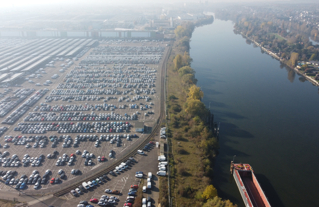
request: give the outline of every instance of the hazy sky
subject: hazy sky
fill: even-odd
[[[124,5],[130,4],[137,5],[140,3],[159,3],[163,2],[164,3],[185,2],[205,2],[206,0],[6,0],[0,0],[0,7],[21,7],[38,5],[59,4],[73,4],[73,3],[78,5],[80,3],[94,4],[99,3],[105,4]],[[211,3],[232,2],[242,3],[240,2],[292,2],[301,1],[299,0],[207,0],[210,4]],[[313,0],[303,0],[308,2],[311,1],[315,1]]]

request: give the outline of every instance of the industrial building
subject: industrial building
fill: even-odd
[[[135,125],[135,131],[138,133],[143,133],[144,131],[144,123],[142,122],[136,122]]]

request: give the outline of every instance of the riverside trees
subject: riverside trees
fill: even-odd
[[[168,64],[168,79],[167,83],[168,99],[167,105],[168,111],[168,139],[171,144],[170,163],[173,167],[170,171],[171,185],[171,194],[175,195],[174,202],[179,206],[203,206],[207,202],[211,203],[211,199],[217,196],[217,191],[211,184],[212,180],[214,158],[216,157],[218,148],[218,142],[211,131],[208,124],[210,112],[201,101],[204,95],[201,89],[195,85],[197,81],[195,78],[195,70],[191,68],[191,58],[188,53],[189,45],[189,39],[194,28],[193,23],[187,23],[179,27],[175,30],[176,38],[171,55],[173,57]],[[167,200],[161,199],[160,202],[162,206],[167,206]],[[160,187],[160,195],[164,198],[165,190]],[[214,194],[210,194],[210,189],[215,189]],[[233,206],[230,201],[226,201],[231,204],[229,207]],[[204,193],[205,189],[209,189]],[[210,195],[205,199],[206,195]],[[218,205],[214,205],[210,207],[213,207]]]

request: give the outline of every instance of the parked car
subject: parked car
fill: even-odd
[[[131,188],[138,188],[138,185],[131,185]]]
[[[98,199],[97,198],[93,198],[89,200],[91,201],[90,202],[94,203],[98,203]]]
[[[120,194],[120,191],[116,190],[114,190],[113,189],[112,194],[116,194],[116,195]]]
[[[108,189],[107,190],[106,188],[105,193],[112,193],[112,190]]]
[[[77,196],[77,194],[75,190],[72,190],[70,191],[73,196]]]

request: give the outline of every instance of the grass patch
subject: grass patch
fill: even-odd
[[[269,33],[270,35],[274,35],[277,39],[282,40],[288,40],[277,33]]]

